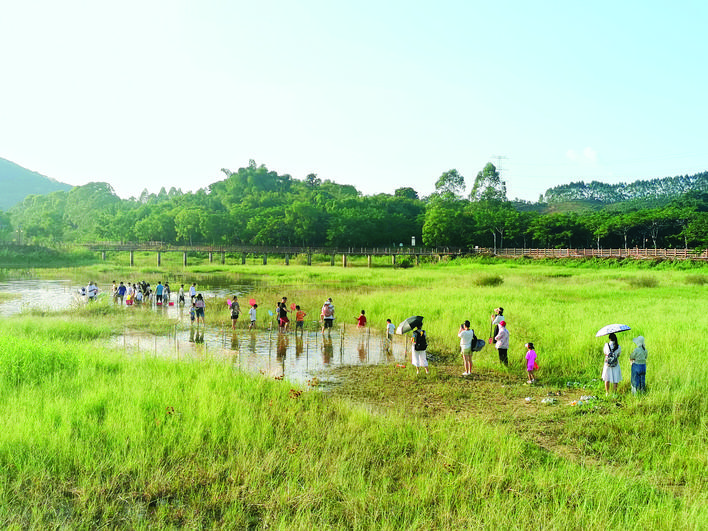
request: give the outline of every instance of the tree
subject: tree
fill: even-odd
[[[517,228],[518,224],[519,214],[510,202],[506,201],[492,200],[484,200],[479,202],[470,204],[478,229],[491,233],[493,244],[493,250],[496,254],[497,248],[503,246],[504,237]]]
[[[311,173],[306,176],[305,181],[308,187],[312,188],[316,188],[320,186],[322,181],[318,178],[317,174],[313,173]]]
[[[506,186],[505,182],[501,180],[500,174],[492,163],[487,163],[483,169],[477,174],[474,185],[470,194],[471,201],[507,201]]]
[[[413,188],[407,187],[403,187],[395,190],[394,196],[397,197],[414,200],[418,200],[419,198],[418,194]]]
[[[423,244],[430,247],[443,246],[457,246],[461,244],[460,234],[461,234],[460,222],[462,215],[462,204],[459,202],[453,202],[437,200],[432,202],[426,209],[422,231]]]
[[[440,176],[435,184],[436,192],[438,195],[444,198],[459,198],[465,187],[464,177],[458,173],[457,169],[451,169]]]

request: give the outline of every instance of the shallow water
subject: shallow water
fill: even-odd
[[[389,343],[383,332],[367,328],[361,331],[354,326],[335,326],[330,336],[321,334],[319,322],[307,322],[305,332],[296,335],[293,331],[283,334],[278,331],[274,318],[266,310],[259,311],[256,330],[247,331],[247,316],[243,315],[236,331],[209,325],[209,310],[206,315],[207,325],[190,326],[189,308],[178,304],[176,291],[171,298],[173,305],[158,306],[147,304],[130,306],[122,305],[121,311],[162,312],[177,322],[173,333],[168,336],[158,336],[139,331],[127,330],[106,342],[109,346],[123,349],[136,355],[169,357],[177,359],[196,360],[210,358],[227,360],[244,371],[299,383],[331,380],[331,368],[344,365],[365,365],[398,362],[407,363],[408,336],[394,336],[393,342]],[[24,279],[0,281],[0,292],[16,295],[13,299],[0,303],[0,316],[10,316],[32,308],[54,311],[69,310],[73,305],[86,303],[86,298],[79,294],[80,286],[69,280]],[[235,294],[240,297],[243,309],[247,307],[248,286],[240,285],[210,286],[201,291],[207,299],[215,298],[225,299]],[[98,287],[110,293],[111,285]]]
[[[365,365],[389,363],[405,360],[406,337],[396,336],[390,344],[384,334],[369,329],[359,330],[354,327],[335,329],[330,336],[324,335],[311,323],[310,329],[298,334],[293,332],[281,333],[276,328],[248,330],[240,327],[236,331],[206,326],[192,326],[187,330],[176,329],[172,337],[156,336],[128,331],[112,340],[111,345],[137,354],[158,356],[189,360],[210,358],[228,360],[241,370],[299,383],[332,380],[328,369],[345,365]]]

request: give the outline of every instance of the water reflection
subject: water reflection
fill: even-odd
[[[178,359],[202,359],[209,357],[231,361],[240,370],[303,383],[315,376],[321,379],[329,368],[342,365],[379,364],[406,360],[406,336],[394,336],[392,342],[383,334],[368,328],[361,330],[354,327],[335,327],[322,336],[319,323],[309,321],[304,331],[280,333],[272,321],[269,327],[248,331],[246,320],[233,332],[230,322],[227,328],[220,328],[212,325],[190,326],[189,307],[177,304],[157,306],[144,303],[139,307],[123,306],[128,311],[159,311],[177,322],[174,333],[166,336],[155,336],[148,333],[128,330],[110,340],[109,344],[134,355],[167,357]],[[76,283],[69,280],[49,280],[32,279],[0,282],[0,292],[14,294],[18,297],[0,305],[0,315],[7,316],[35,307],[55,311],[65,310],[82,301]],[[244,286],[232,286],[207,293],[209,297],[225,297],[246,292]]]

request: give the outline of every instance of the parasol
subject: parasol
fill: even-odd
[[[396,334],[404,334],[416,328],[422,327],[423,317],[421,316],[411,316],[399,324],[396,330]]]
[[[622,324],[611,324],[603,327],[596,332],[596,337],[599,337],[607,335],[611,333],[616,333],[630,330],[631,329],[628,325]]]

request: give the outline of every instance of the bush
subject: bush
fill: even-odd
[[[501,285],[503,282],[503,278],[498,275],[482,275],[474,279],[473,282],[476,285],[482,287],[493,287]]]

